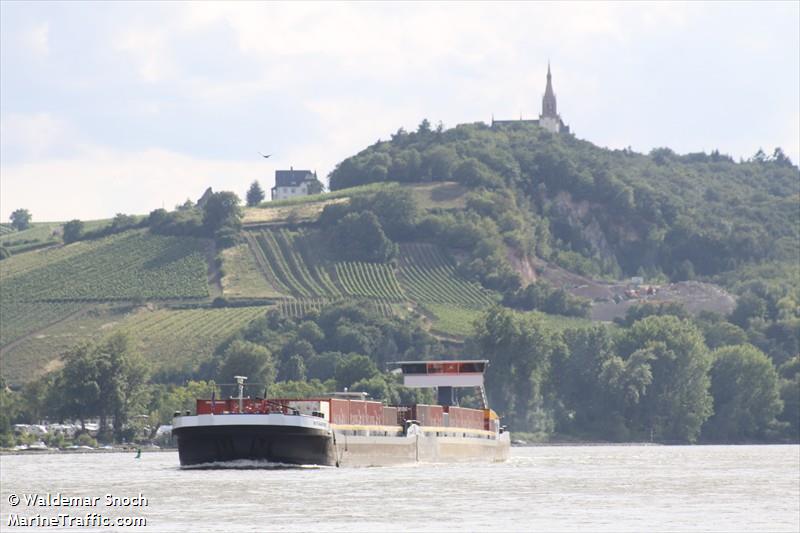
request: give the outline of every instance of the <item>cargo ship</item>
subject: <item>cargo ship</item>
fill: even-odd
[[[498,415],[486,405],[483,377],[488,360],[472,361],[406,361],[395,363],[407,387],[430,387],[436,389],[438,404],[388,405],[366,399],[366,394],[357,392],[334,393],[316,398],[250,398],[244,394],[245,376],[237,376],[238,396],[222,399],[197,399],[195,412],[174,413],[173,434],[177,441],[181,467],[224,467],[232,462],[255,461],[281,465],[376,466],[421,462],[482,461],[505,461],[509,455],[510,435],[501,424]],[[479,390],[483,408],[475,409],[455,405],[455,388],[473,387]]]

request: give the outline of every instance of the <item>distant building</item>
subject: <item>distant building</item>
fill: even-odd
[[[542,110],[538,120],[524,120],[521,118],[518,120],[495,120],[492,117],[492,127],[499,126],[514,126],[530,124],[541,127],[553,133],[570,133],[569,127],[565,125],[557,111],[557,106],[556,97],[552,85],[552,79],[549,62],[548,64],[547,79],[545,91],[542,101]]]
[[[271,190],[271,200],[281,200],[297,196],[301,196],[315,194],[322,192],[322,186],[317,178],[316,173],[308,170],[295,170],[292,168],[289,170],[277,170],[275,173],[275,185]]]
[[[202,209],[204,208],[209,198],[213,195],[213,191],[211,187],[208,187],[202,196],[197,200],[196,205],[197,208]]]

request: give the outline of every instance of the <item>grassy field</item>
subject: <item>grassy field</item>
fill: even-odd
[[[484,312],[480,310],[467,308],[452,305],[429,303],[425,303],[424,308],[431,321],[431,333],[437,333],[459,337],[466,337],[473,334],[473,324]]]
[[[466,194],[469,190],[462,185],[455,182],[435,182],[437,183],[424,184],[404,185],[403,187],[410,190],[419,207],[426,210],[433,209],[463,209],[466,205]]]
[[[4,299],[19,301],[90,300],[95,301],[141,299],[199,298],[208,297],[208,291],[204,251],[207,244],[205,240],[183,237],[168,237],[150,234],[144,231],[130,231],[102,239],[16,256],[5,260],[0,285]]]
[[[58,244],[62,242],[62,229],[64,222],[34,222],[28,229],[21,231],[17,231],[8,224],[0,224],[0,245],[5,246],[13,253],[17,250],[22,250],[38,243],[40,245],[44,243],[53,244]],[[93,231],[109,225],[113,221],[110,219],[97,219],[99,220],[84,221],[84,232]]]
[[[14,243],[19,243],[25,241],[55,241],[60,240],[60,237],[54,236],[54,232],[58,231],[63,223],[55,222],[44,222],[42,223],[33,223],[28,229],[21,231],[10,231],[5,230],[0,235],[0,245],[8,247],[14,246]]]
[[[281,295],[265,278],[259,270],[252,253],[247,244],[241,244],[222,251],[223,266],[222,267],[225,274],[222,279],[223,295],[227,297],[240,298],[263,298],[280,297]]]
[[[243,224],[248,225],[273,224],[277,225],[292,222],[306,222],[316,220],[322,212],[325,206],[333,204],[347,202],[349,198],[334,198],[322,200],[298,202],[286,205],[252,208],[244,208]]]
[[[423,308],[431,323],[431,332],[464,338],[473,334],[475,321],[481,317],[486,310],[480,310],[445,304],[425,303]],[[540,319],[548,326],[557,331],[562,331],[566,329],[590,327],[599,324],[588,319],[547,314],[535,312],[521,312],[517,314],[531,316]],[[612,323],[609,327],[616,327]]]
[[[359,195],[370,194],[383,190],[393,189],[399,186],[396,182],[386,182],[384,183],[374,183],[313,195],[303,196],[299,196],[282,200],[270,201],[264,202],[257,207],[261,209],[267,209],[284,207],[330,200],[332,199],[347,198]]]
[[[262,224],[275,225],[291,223],[315,221],[327,205],[348,202],[350,198],[361,195],[370,194],[380,191],[401,189],[410,191],[421,210],[438,209],[460,209],[465,207],[467,188],[455,182],[442,182],[423,184],[402,184],[388,182],[370,184],[317,195],[301,196],[283,200],[265,202],[255,208],[245,208],[243,221],[244,225],[258,225]]]
[[[122,331],[130,334],[138,349],[151,364],[154,372],[191,371],[201,362],[209,357],[217,346],[231,334],[255,318],[264,314],[269,307],[207,308],[180,310],[162,308],[100,305],[77,317],[57,324],[44,330],[1,354],[0,359],[4,378],[10,383],[19,384],[60,367],[59,357],[79,343],[98,341],[112,333]]]

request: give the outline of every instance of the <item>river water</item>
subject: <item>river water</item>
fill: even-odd
[[[640,531],[787,531],[800,532],[800,446],[550,446],[512,449],[512,458],[503,464],[450,464],[350,469],[320,468],[212,470],[180,470],[176,452],[144,453],[140,459],[121,453],[91,454],[16,455],[0,457],[1,530],[193,532],[282,531]],[[145,518],[146,527],[80,527],[79,519],[95,524],[99,516],[109,519]],[[23,518],[36,521],[36,516],[49,518],[64,515],[74,518],[55,518],[60,525],[71,519],[76,527],[23,527]],[[51,498],[89,498],[71,505],[49,506],[25,498],[50,493]],[[119,498],[107,507],[106,494]],[[21,502],[12,507],[15,495]]]

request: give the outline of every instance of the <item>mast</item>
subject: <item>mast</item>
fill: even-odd
[[[248,378],[245,376],[233,376],[238,386],[238,396],[234,399],[238,399],[239,413],[243,412],[244,387],[244,383]]]

